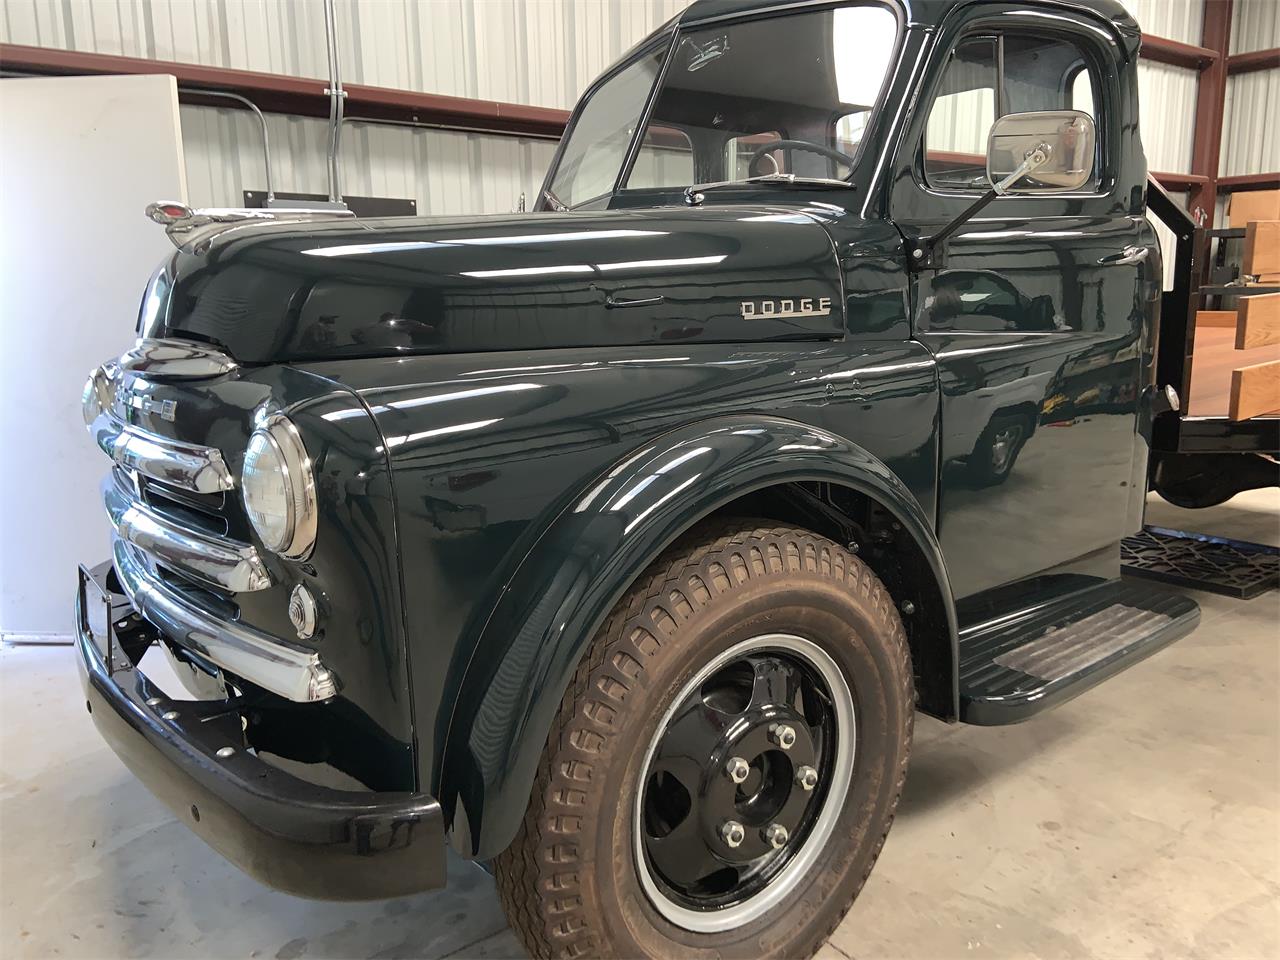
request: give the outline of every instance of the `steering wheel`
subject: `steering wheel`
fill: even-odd
[[[748,171],[753,172],[759,160],[766,154],[774,150],[783,149],[805,151],[816,154],[845,165],[852,169],[854,162],[852,158],[838,150],[807,141],[790,139],[778,139],[761,144],[752,151],[748,159]]]

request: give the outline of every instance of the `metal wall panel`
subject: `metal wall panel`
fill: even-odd
[[[348,82],[474,98],[492,99],[557,108],[570,108],[584,87],[635,42],[687,6],[687,0],[335,0],[343,77]],[[327,77],[323,7],[319,0],[4,0],[0,7],[0,41],[318,78]]]
[[[1195,45],[1200,45],[1202,36],[1204,0],[1121,0],[1122,4],[1139,24],[1144,33]]]
[[[1280,47],[1280,4],[1275,0],[1234,0],[1232,11],[1232,27],[1229,52],[1235,54]]]
[[[344,125],[342,145],[344,194],[416,199],[420,214],[471,214],[514,210],[523,191],[531,206],[555,147],[553,141],[463,133],[430,129],[354,122]],[[240,206],[243,190],[264,190],[265,180],[260,131],[255,119],[243,110],[183,105],[181,112],[189,202],[198,206]],[[275,190],[325,194],[328,190],[326,167],[327,120],[266,114],[272,146],[272,171]]]
[[[687,0],[335,0],[342,69],[345,82],[562,108],[570,108],[585,87],[632,45],[684,8]],[[323,7],[319,0],[0,0],[0,41],[318,78],[327,77]],[[415,198],[420,212],[457,214],[510,211],[523,191],[532,203],[555,148],[550,141],[354,123],[343,126],[343,193]],[[256,121],[242,110],[183,106],[190,202],[200,205],[239,205],[244,189],[263,189],[261,142]],[[325,193],[326,124],[319,120],[268,115],[277,190]]]
[[[1280,172],[1280,125],[1277,121],[1277,107],[1280,103],[1280,68],[1233,75],[1228,78],[1224,107],[1223,134],[1220,158],[1220,173],[1224,176]]]
[[[1139,105],[1139,123],[1148,166],[1151,171],[1187,174],[1191,169],[1198,76],[1197,70],[1141,60],[1138,66]]]

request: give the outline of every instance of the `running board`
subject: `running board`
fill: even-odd
[[[976,725],[1001,725],[1019,722],[1070,699],[1190,633],[1200,621],[1199,606],[1190,598],[1123,577],[962,631],[960,639],[960,720]]]

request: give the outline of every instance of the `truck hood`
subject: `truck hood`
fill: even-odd
[[[821,339],[841,336],[844,318],[840,281],[832,245],[817,208],[737,207],[533,214],[457,219],[409,219],[237,225],[181,249],[154,280],[144,303],[140,329],[144,336],[182,336],[218,343],[242,363],[561,347]]]

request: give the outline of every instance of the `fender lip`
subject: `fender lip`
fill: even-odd
[[[952,717],[958,713],[958,624],[940,545],[925,512],[901,479],[883,462],[858,445],[821,428],[770,415],[735,414],[692,423],[651,440],[602,475],[556,519],[527,554],[484,627],[457,695],[442,764],[440,797],[452,820],[451,841],[462,856],[483,859],[500,853],[522,817],[547,733],[583,650],[610,609],[644,567],[684,531],[725,504],[764,487],[791,482],[831,482],[859,490],[884,504],[913,536],[928,561],[943,601],[952,660],[951,685]]]

